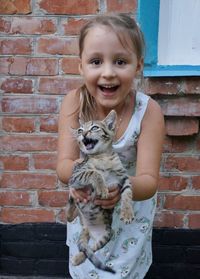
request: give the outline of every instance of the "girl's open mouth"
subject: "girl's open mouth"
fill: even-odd
[[[116,85],[100,85],[99,87],[101,91],[103,91],[105,93],[111,93],[115,92],[118,88],[120,86]]]

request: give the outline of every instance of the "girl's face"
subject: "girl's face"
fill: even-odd
[[[113,30],[108,27],[99,25],[90,29],[85,37],[83,50],[80,61],[79,69],[89,93],[95,98],[97,105],[105,109],[117,108],[118,105],[122,105],[132,88],[134,79],[136,75],[141,69],[142,65],[142,61],[138,61],[137,57],[130,38],[125,32],[124,35],[127,43],[123,46],[118,37]]]

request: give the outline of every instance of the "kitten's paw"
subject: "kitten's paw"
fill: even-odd
[[[109,192],[107,188],[106,188],[102,191],[101,196],[102,199],[107,199],[108,197]]]
[[[132,207],[130,206],[131,207],[126,207],[121,210],[120,216],[120,220],[124,222],[126,224],[130,224],[134,219],[134,213]]]
[[[86,257],[84,253],[83,252],[79,252],[79,253],[72,257],[71,260],[72,265],[75,266],[79,265],[85,261],[86,259]]]
[[[98,191],[96,191],[96,195],[102,199],[107,199],[108,197],[109,192],[107,188],[103,188]]]

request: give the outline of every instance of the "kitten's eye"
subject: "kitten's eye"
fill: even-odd
[[[92,126],[90,130],[92,131],[96,131],[100,129],[98,126],[94,125],[95,126]]]
[[[78,135],[82,134],[83,133],[83,129],[81,128],[80,127],[77,131]]]

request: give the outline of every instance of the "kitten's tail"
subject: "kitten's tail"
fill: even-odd
[[[92,250],[89,246],[85,247],[79,247],[79,248],[93,264],[95,266],[99,269],[115,274],[116,272],[111,268],[107,266],[98,259]]]

